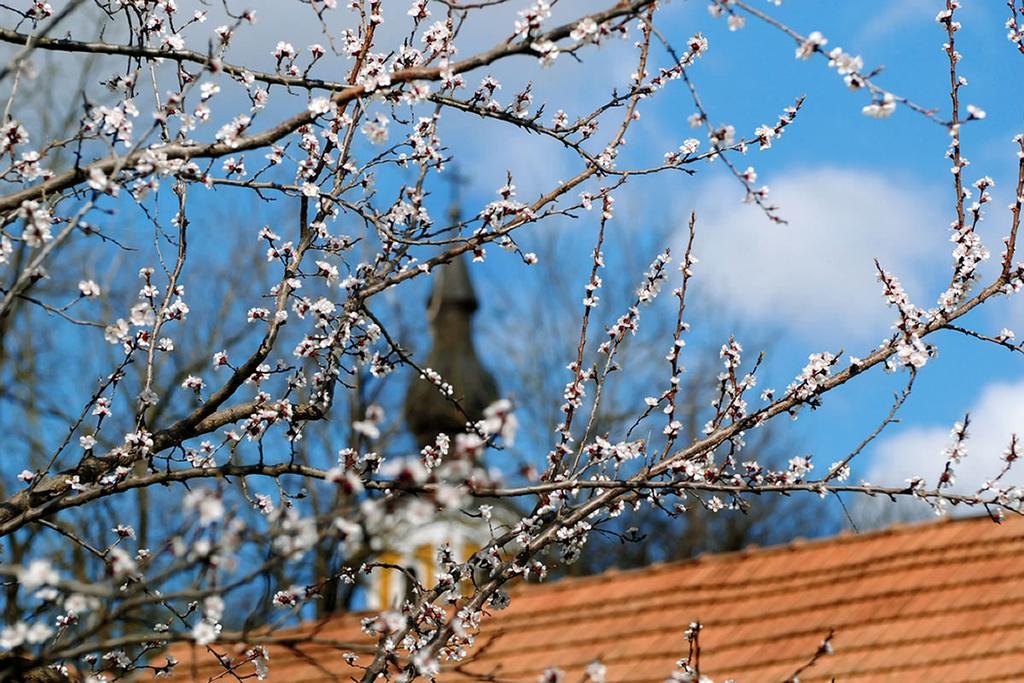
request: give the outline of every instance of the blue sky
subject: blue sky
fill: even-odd
[[[872,261],[876,257],[902,279],[918,305],[931,306],[949,278],[948,224],[953,217],[947,130],[901,107],[890,119],[876,120],[861,114],[867,93],[851,92],[823,60],[797,61],[791,39],[753,19],[738,33],[706,15],[704,3],[678,2],[669,5],[661,27],[677,43],[698,29],[708,36],[712,49],[691,73],[716,123],[731,123],[741,132],[771,121],[800,94],[808,97],[799,118],[769,152],[750,152],[738,165],[753,164],[791,225],[774,227],[755,208],[740,204],[743,190],[716,166],[701,167],[693,178],[670,175],[632,184],[619,194],[621,214],[638,223],[664,222],[682,227],[691,208],[698,213],[696,290],[721,303],[723,318],[741,318],[743,326],[775,341],[761,384],[784,388],[812,353],[829,350],[862,356],[887,335],[895,314],[884,306]],[[943,466],[940,449],[951,426],[969,410],[985,409],[996,414],[975,418],[974,447],[960,479],[975,484],[998,471],[997,460],[1012,430],[1019,430],[1024,389],[1020,360],[1004,351],[946,333],[939,337],[940,355],[919,374],[915,392],[901,413],[903,423],[890,428],[860,460],[853,477],[900,484],[912,471],[934,479]],[[945,34],[934,18],[944,2],[817,2],[789,0],[780,8],[755,2],[803,34],[819,29],[833,46],[864,57],[865,72],[885,65],[877,83],[947,117],[949,105]],[[1022,58],[1005,38],[1003,3],[972,3],[959,14],[958,49],[965,55],[959,71],[970,83],[961,92],[962,104],[975,103],[989,114],[963,130],[968,182],[988,174],[997,183],[982,232],[993,255],[987,273],[998,259],[1018,162],[1012,137],[1023,128],[1024,92],[1012,86]],[[846,454],[881,420],[907,376],[876,373],[861,378],[826,399],[823,409],[804,413],[793,427],[821,467]],[[694,110],[685,89],[677,86],[644,107],[627,158],[651,160],[692,134],[684,120]],[[587,85],[587,70],[626,74],[633,68],[626,49],[610,45],[584,66],[560,63],[537,79],[554,78],[550,92],[575,93]],[[516,138],[511,164],[524,191],[568,169],[551,161],[558,156],[541,142]],[[980,331],[992,334],[1022,326],[1021,301],[1004,299],[969,319]],[[470,194],[486,202],[489,186],[481,177]],[[701,320],[694,320],[694,334],[700,336]],[[473,133],[486,124],[470,124]]]
[[[755,339],[773,342],[760,385],[783,389],[801,369],[810,353],[840,350],[862,357],[886,335],[895,314],[885,307],[871,261],[876,257],[902,279],[917,304],[930,307],[948,279],[952,188],[945,129],[901,107],[890,119],[876,120],[860,114],[869,96],[849,90],[823,59],[795,60],[793,40],[753,19],[737,33],[708,15],[705,2],[674,0],[662,9],[661,29],[677,45],[699,30],[709,37],[711,51],[690,71],[715,122],[734,124],[740,135],[771,122],[800,95],[807,98],[798,119],[772,148],[735,159],[740,168],[754,164],[789,226],[772,225],[753,207],[741,204],[743,190],[716,165],[700,165],[694,177],[672,174],[634,180],[617,194],[616,240],[650,250],[639,262],[648,262],[658,249],[651,236],[665,235],[678,254],[686,217],[692,209],[698,213],[696,296],[717,306],[716,321],[692,320],[695,339],[721,344],[720,323],[734,320]],[[987,408],[989,416],[977,421],[974,462],[978,478],[995,472],[997,459],[1012,430],[1023,428],[1024,374],[1020,361],[1003,350],[944,334],[939,357],[925,367],[902,414],[903,424],[890,429],[862,458],[853,476],[901,484],[907,468],[934,477],[943,467],[939,450],[952,423],[974,408]],[[944,32],[934,20],[944,1],[786,0],[780,8],[765,0],[749,0],[804,34],[820,30],[830,43],[863,57],[866,71],[885,65],[877,83],[945,115],[949,104]],[[1017,160],[1011,137],[1024,129],[1024,91],[1017,86],[1024,59],[1006,39],[1004,3],[974,1],[960,12],[961,73],[970,81],[961,98],[986,110],[988,117],[963,128],[968,182],[989,174],[997,186],[982,232],[997,261]],[[579,168],[579,162],[551,142],[477,117],[449,113],[440,130],[469,182],[463,191],[464,205],[472,211],[488,203],[510,170],[522,198],[529,199]],[[576,116],[601,100],[608,79],[623,86],[636,65],[631,42],[618,41],[586,53],[582,65],[563,57],[549,70],[538,70],[534,57],[520,57],[494,70],[504,84],[498,99],[504,103],[529,81],[548,118],[559,107]],[[802,413],[794,428],[821,468],[843,455],[879,422],[906,376],[869,373],[828,398],[820,411]],[[688,137],[703,137],[685,124],[694,106],[678,81],[657,97],[644,102],[620,165],[652,165]],[[241,30],[228,60],[271,69],[276,41],[290,40],[300,49],[322,40],[312,20],[272,0],[253,0],[259,23]],[[494,247],[487,267],[473,270],[481,289],[493,296],[484,303],[501,320],[499,293],[530,274],[518,260]],[[463,57],[509,34],[516,10],[529,4],[525,0],[482,14],[458,42]],[[1024,334],[1024,311],[1019,300],[999,301],[971,317],[971,324],[991,335],[1005,326]],[[545,229],[557,232],[583,255],[593,247],[593,216],[522,235],[524,247],[544,242]],[[385,0],[383,46],[406,35],[406,0]],[[275,95],[253,126],[258,129],[304,105],[304,99]],[[617,272],[623,262],[612,256],[606,282],[636,282],[643,270]],[[239,90],[226,87],[216,109],[222,118],[237,111]],[[579,0],[558,3],[553,23],[595,5]],[[214,191],[207,198],[223,215],[238,193]],[[207,31],[221,22],[212,18],[189,45],[204,50]],[[250,217],[283,224],[286,213],[271,210]],[[441,212],[449,194],[438,185],[432,208]],[[331,78],[335,67],[327,59],[317,76]],[[210,136],[223,121],[215,118],[202,134]],[[415,302],[426,287],[420,282],[411,286]],[[262,156],[250,155],[250,170],[261,166]],[[666,54],[658,52],[653,67],[667,64]],[[483,71],[466,78],[474,89]],[[382,179],[382,188],[401,179]],[[90,33],[85,23],[72,30]]]
[[[701,165],[696,176],[667,175],[634,181],[618,194],[618,216],[613,229],[642,244],[646,225],[666,226],[676,248],[689,211],[698,213],[696,293],[719,306],[719,316],[774,342],[760,384],[782,388],[801,370],[809,353],[840,350],[862,357],[887,334],[895,314],[884,306],[872,261],[876,257],[903,280],[917,304],[930,307],[948,279],[952,181],[945,156],[947,130],[901,107],[890,119],[876,120],[861,114],[868,94],[850,91],[823,59],[797,61],[792,39],[754,19],[736,33],[708,15],[705,2],[674,1],[664,8],[661,29],[677,44],[699,30],[710,39],[711,51],[690,71],[715,122],[733,124],[741,135],[772,121],[799,96],[807,96],[798,120],[770,150],[736,158],[739,166],[754,165],[790,225],[772,226],[755,208],[740,203],[743,190],[716,165]],[[866,71],[885,66],[876,83],[948,117],[948,66],[941,48],[946,36],[934,17],[945,3],[934,0],[840,2],[836,0],[788,0],[781,5],[752,1],[802,34],[820,30],[832,46],[863,57]],[[890,429],[861,460],[853,476],[902,483],[905,460],[930,477],[941,471],[940,446],[952,423],[1005,384],[1024,402],[1024,374],[1019,361],[1003,350],[943,334],[940,355],[919,375],[916,391],[902,412],[903,424]],[[998,256],[1017,159],[1011,139],[1023,127],[1024,92],[1013,86],[1022,58],[1005,38],[1005,8],[999,2],[972,2],[960,14],[961,72],[969,81],[961,100],[983,107],[988,117],[963,128],[968,181],[987,174],[996,180],[995,198],[982,229],[990,249]],[[459,172],[471,178],[462,195],[470,210],[490,201],[510,170],[523,198],[530,198],[579,166],[552,142],[474,117],[449,113],[441,128],[442,136],[459,160]],[[631,43],[619,40],[587,54],[581,65],[564,58],[542,72],[531,57],[518,58],[493,70],[503,83],[498,99],[504,103],[529,81],[549,116],[558,107],[576,115],[600,100],[602,78],[624,84],[635,65]],[[871,373],[828,397],[822,410],[804,413],[793,427],[821,467],[848,452],[879,422],[906,376]],[[642,106],[642,118],[631,131],[623,163],[649,164],[690,136],[702,137],[685,124],[694,107],[684,87],[678,83]],[[236,61],[267,61],[277,39],[285,38],[300,46],[315,40],[308,24],[279,21],[275,5],[254,4],[262,18],[233,49]],[[991,473],[1017,416],[1008,408],[976,430],[977,477]],[[464,56],[506,34],[520,4],[486,13],[464,32],[459,53]],[[529,274],[518,260],[492,248],[488,267],[473,271],[483,291],[497,292]],[[1020,301],[999,301],[970,319],[980,330],[991,333],[1024,326]],[[591,249],[594,225],[587,219],[551,227],[583,252]],[[554,22],[579,12],[587,3],[564,2],[556,6]],[[386,0],[384,17],[404,16],[405,2]],[[291,111],[295,101],[274,102],[267,114]],[[641,271],[607,274],[606,278],[636,281]],[[693,320],[695,336],[720,327]],[[437,191],[436,208],[447,202],[447,192]],[[525,247],[544,240],[523,234]],[[466,78],[472,89],[483,73]],[[656,57],[655,66],[668,63],[663,53]]]
[[[819,248],[795,251],[805,258],[821,257],[835,278],[804,282],[785,276],[787,268],[802,269],[803,258],[784,266],[766,259],[749,258],[750,278],[793,283],[801,291],[751,314],[779,331],[781,343],[771,368],[776,373],[797,370],[807,353],[842,347],[860,356],[887,332],[880,322],[894,318],[880,301],[873,310],[867,297],[879,285],[865,277],[875,256],[902,278],[918,304],[930,306],[948,278],[948,224],[952,217],[952,180],[944,154],[949,139],[945,130],[902,108],[881,122],[859,114],[866,95],[851,92],[822,61],[795,61],[790,40],[754,20],[742,32],[728,33],[722,24],[706,29],[713,48],[696,77],[710,109],[744,112],[737,124],[766,120],[795,94],[808,95],[798,121],[775,148],[754,158],[763,182],[785,191],[779,198],[783,215],[791,214],[793,225],[776,228],[761,220],[763,231],[820,239]],[[1024,396],[1020,361],[1004,350],[967,341],[950,332],[940,337],[940,356],[925,367],[902,414],[903,421],[871,448],[853,475],[901,482],[909,461],[933,477],[943,467],[939,450],[952,423],[977,406],[1001,413],[976,422],[977,476],[995,474],[995,458],[1006,444],[1011,429],[1021,429],[1019,405]],[[946,36],[934,19],[942,2],[787,2],[773,13],[801,33],[820,30],[833,45],[863,56],[866,70],[885,64],[879,84],[948,116],[948,66],[941,48]],[[998,258],[1018,161],[1011,139],[1022,128],[1022,91],[1012,86],[1022,58],[1005,39],[1003,3],[965,3],[957,45],[964,57],[959,70],[970,81],[960,97],[987,110],[988,118],[964,128],[965,153],[972,162],[965,177],[971,181],[986,174],[997,180],[995,196],[983,228],[988,246]],[[873,373],[829,397],[818,414],[802,416],[797,427],[822,466],[853,447],[885,415],[892,392],[901,389],[905,377]],[[989,334],[1020,325],[1021,301],[1001,301],[970,320]],[[724,229],[738,220],[734,212],[715,223]],[[691,199],[700,214],[707,195]],[[755,230],[756,216],[738,219]],[[708,210],[723,212],[714,197]],[[985,402],[995,393],[1007,400]],[[742,299],[742,290],[733,287],[732,295]],[[832,313],[813,303],[820,299]]]

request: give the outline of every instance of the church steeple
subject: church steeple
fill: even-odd
[[[420,366],[431,368],[453,387],[455,398],[466,413],[465,415],[428,380],[414,377],[407,390],[404,411],[407,426],[421,448],[434,444],[438,434],[445,433],[451,437],[466,432],[467,415],[472,422],[482,418],[484,409],[499,398],[496,382],[478,358],[474,344],[472,322],[479,305],[465,258],[460,255],[447,264],[433,269],[433,285],[425,306],[429,326],[432,347]],[[429,524],[402,529],[386,540],[380,561],[390,565],[401,565],[414,571],[426,587],[432,586],[437,574],[436,561],[438,550],[443,544],[464,561],[491,540],[490,524],[459,514],[442,512]],[[372,610],[401,604],[407,576],[384,568],[373,575],[368,605]],[[459,225],[458,202],[453,200],[451,215],[452,225]]]
[[[407,392],[405,404],[406,424],[420,447],[433,444],[439,432],[451,436],[466,432],[466,414],[473,421],[480,419],[485,408],[498,399],[498,389],[495,380],[478,359],[473,339],[472,321],[479,305],[464,255],[459,255],[448,264],[435,269],[433,273],[434,282],[427,303],[427,314],[432,344],[424,365],[439,373],[454,389],[454,396],[465,411],[465,416],[429,382],[415,377]],[[459,191],[463,177],[453,168],[450,176],[452,193],[449,218],[453,227],[461,223]]]
[[[464,257],[460,255],[448,264],[434,270],[434,284],[426,306],[432,345],[424,365],[436,371],[454,388],[454,396],[472,420],[481,419],[484,409],[498,398],[497,383],[478,358],[473,340],[472,319],[479,305]],[[466,431],[466,417],[428,381],[416,377],[409,387],[405,403],[405,417],[409,428],[421,448],[434,442],[437,435],[442,432],[452,436]]]

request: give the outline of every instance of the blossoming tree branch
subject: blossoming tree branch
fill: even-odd
[[[307,45],[257,44],[248,37],[258,16],[236,4],[163,0],[14,0],[1,6],[3,116],[0,127],[0,346],[4,409],[27,432],[37,423],[46,437],[5,443],[0,515],[5,607],[0,678],[15,680],[43,671],[100,681],[171,674],[176,643],[194,643],[222,664],[222,675],[273,670],[265,654],[330,589],[398,571],[409,584],[405,594],[364,621],[364,642],[326,642],[367,680],[433,678],[473,654],[477,628],[509,602],[508,583],[540,580],[581,553],[588,539],[630,508],[651,507],[673,516],[693,505],[721,514],[740,514],[756,496],[857,494],[912,499],[941,512],[951,505],[982,508],[994,517],[1022,511],[1022,492],[1003,480],[1023,449],[1016,437],[1007,446],[1004,469],[973,493],[950,490],[967,445],[969,417],[953,427],[944,466],[904,482],[851,482],[851,462],[892,422],[937,350],[935,334],[944,330],[1021,353],[1011,331],[974,330],[960,319],[989,301],[1012,296],[1024,285],[1016,244],[1024,192],[1024,136],[1005,147],[1019,169],[1009,211],[990,211],[1004,233],[995,277],[983,280],[979,266],[990,256],[976,229],[989,208],[993,181],[968,166],[969,131],[986,112],[964,100],[956,0],[946,0],[937,17],[936,41],[948,56],[949,102],[923,104],[886,88],[879,74],[817,32],[781,23],[757,0],[712,0],[709,10],[736,31],[755,21],[774,31],[777,49],[845,81],[852,114],[885,119],[900,109],[948,132],[950,233],[953,247],[947,287],[928,302],[912,301],[884,259],[875,263],[880,289],[896,320],[861,357],[823,348],[781,389],[757,388],[763,355],[745,353],[739,338],[722,339],[711,418],[694,432],[679,417],[692,313],[687,298],[700,281],[700,215],[684,218],[683,249],[653,254],[629,305],[601,323],[606,236],[626,220],[615,212],[615,196],[660,174],[681,186],[717,164],[735,181],[736,201],[753,203],[765,214],[765,230],[785,230],[785,206],[773,205],[752,164],[798,126],[803,96],[748,131],[728,124],[729,112],[711,112],[700,95],[702,68],[717,47],[663,18],[669,4],[653,0],[577,3],[568,19],[552,16],[572,3],[541,0],[280,0],[321,30]],[[590,276],[582,283],[558,427],[533,468],[507,480],[482,463],[508,450],[516,428],[515,402],[501,399],[475,415],[455,382],[410,353],[391,307],[421,301],[413,288],[462,259],[476,275],[488,272],[496,246],[513,254],[528,278],[539,257],[519,244],[543,225],[571,221],[589,226]],[[744,455],[747,435],[822,405],[864,374],[897,372],[906,383],[858,447],[828,466],[799,455],[777,468]],[[494,140],[444,139],[441,122],[471,119],[532,135],[572,159],[574,170],[537,194],[522,195],[511,172],[486,202],[449,215],[437,204],[466,145],[483,146],[499,170],[510,150]],[[669,289],[675,313],[659,384],[637,398],[629,429],[604,433],[597,418],[604,389],[631,371],[619,359],[662,289]],[[387,438],[401,420],[366,397],[390,375],[426,382],[465,422],[418,450]],[[381,556],[382,538],[444,514],[469,518],[487,531],[487,541],[465,557],[441,544],[433,584]],[[535,101],[534,89],[568,60],[585,64],[613,42],[630,54],[629,80],[593,69],[585,86],[596,105]],[[642,125],[645,108],[673,90],[689,102],[670,145]],[[1018,0],[1008,2],[1009,55],[1023,51]],[[42,368],[34,359],[44,345],[68,361]],[[247,608],[265,594],[271,608],[248,620]],[[499,28],[491,45],[478,46],[480,25]],[[681,644],[680,680],[697,675]],[[46,60],[61,66],[43,80],[37,67]],[[240,644],[242,661],[225,653]]]

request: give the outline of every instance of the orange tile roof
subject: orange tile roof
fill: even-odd
[[[514,588],[511,607],[484,621],[475,649],[459,671],[445,672],[441,680],[535,681],[544,668],[555,665],[565,671],[565,681],[580,681],[588,664],[599,658],[607,667],[607,681],[663,682],[688,650],[682,634],[691,621],[702,621],[700,670],[718,682],[731,677],[742,683],[783,680],[811,658],[830,629],[834,629],[833,655],[822,658],[800,676],[800,681],[1024,681],[1024,518],[997,525],[985,517],[896,527],[888,530],[701,557],[695,560]],[[346,649],[323,643],[305,643],[292,650],[277,646],[270,647],[270,681],[295,683],[358,680],[358,672],[344,665],[341,655]],[[359,615],[344,615],[304,629],[321,641],[360,641]],[[174,651],[180,662],[175,677],[207,682],[219,670],[206,650]],[[250,663],[236,671],[241,676],[254,672]]]

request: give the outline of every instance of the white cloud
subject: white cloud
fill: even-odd
[[[1013,383],[1000,382],[987,385],[969,410],[971,421],[969,427],[968,454],[961,464],[955,468],[956,480],[954,490],[965,493],[974,491],[1001,471],[1003,464],[1001,457],[1014,433],[1024,437],[1024,379]],[[942,451],[951,442],[950,431],[953,424],[904,429],[880,440],[874,450],[871,464],[866,478],[875,484],[902,485],[908,479],[915,476],[925,477],[929,488],[933,488],[946,462]],[[1012,470],[1001,482],[1024,484],[1024,470]]]
[[[873,14],[860,31],[855,43],[860,44],[877,42],[905,28],[909,24],[915,23],[928,25],[927,21],[933,18],[936,11],[935,4],[929,0],[904,0],[898,3],[892,3],[887,7]]]
[[[901,0],[897,2],[886,3],[872,14],[871,13],[853,41],[854,45],[876,44],[895,37],[899,34],[905,35],[908,30],[928,29],[934,25],[934,18],[940,7],[932,0]],[[1003,22],[1005,18],[1003,11],[1006,3],[971,3],[957,15],[967,25],[984,25],[993,21]]]
[[[888,334],[895,314],[886,307],[876,277],[874,258],[878,258],[884,267],[898,276],[918,305],[929,306],[934,292],[924,287],[927,273],[942,273],[948,262],[947,219],[930,193],[899,178],[872,172],[827,167],[790,173],[771,184],[771,202],[780,206],[788,225],[772,225],[755,206],[739,204],[740,187],[729,179],[715,179],[700,190],[697,199],[699,278],[704,287],[732,311],[754,321],[789,331],[820,344],[844,344],[879,340]]]
[[[456,111],[448,111],[442,119],[440,130],[442,140],[453,152],[459,173],[469,177],[472,189],[485,202],[497,199],[497,189],[505,184],[507,172],[511,173],[517,190],[517,200],[530,203],[558,187],[560,182],[581,171],[584,165],[573,152],[567,152],[556,140],[510,126],[506,123]],[[577,192],[573,192],[568,196],[574,201]]]

